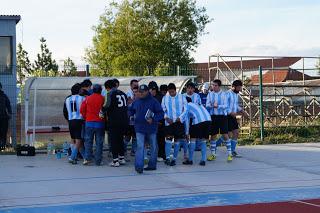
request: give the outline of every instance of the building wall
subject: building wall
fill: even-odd
[[[11,138],[14,145],[16,144],[16,126],[17,104],[17,95],[16,74],[16,20],[4,20],[0,19],[0,36],[10,36],[12,37],[11,41],[12,49],[12,73],[10,74],[1,74],[0,72],[0,83],[1,81],[3,87],[3,91],[6,93],[10,100],[12,109],[13,110],[13,114],[12,118],[10,122],[9,134]]]

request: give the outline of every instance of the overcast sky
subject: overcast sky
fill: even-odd
[[[207,62],[210,54],[219,53],[225,55],[281,55],[295,56],[299,55],[310,56],[320,56],[320,1],[316,0],[261,0],[257,1],[247,0],[198,0],[198,5],[206,7],[209,16],[215,20],[206,27],[207,34],[200,38],[201,43],[196,52],[192,54],[197,62]],[[39,40],[42,36],[46,38],[48,46],[53,53],[53,57],[60,63],[63,59],[70,57],[78,64],[84,64],[83,58],[85,48],[91,45],[91,40],[93,36],[92,26],[98,23],[98,19],[109,1],[103,0],[0,0],[0,14],[18,14],[23,18],[17,26],[17,42],[21,42],[33,60],[39,51]]]

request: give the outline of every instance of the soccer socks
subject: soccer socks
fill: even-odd
[[[77,158],[78,150],[74,144],[72,144],[71,147],[71,154],[70,158],[73,160],[75,160]]]
[[[237,144],[237,140],[231,140],[231,148],[232,152],[234,152],[236,148]]]
[[[221,146],[221,145],[224,141],[223,135],[222,137],[221,135],[218,139],[217,141],[216,139],[216,146]]]
[[[188,145],[186,141],[183,140],[179,142],[180,146],[182,145],[184,152],[184,156],[186,156],[188,151]]]
[[[211,140],[210,143],[210,147],[211,153],[212,155],[216,155],[217,147],[217,141],[215,140]]]
[[[206,144],[206,140],[202,140],[204,141],[201,141],[201,161],[206,161],[206,148],[207,148]]]
[[[170,159],[171,150],[172,146],[172,141],[170,140],[166,140],[165,143],[165,151],[166,159]]]
[[[231,141],[229,138],[226,142],[227,151],[228,155],[232,155],[231,146]]]
[[[174,145],[174,146],[173,160],[176,160],[179,152],[180,144],[179,142],[175,142]]]
[[[196,141],[195,140],[191,140],[189,146],[189,161],[193,161],[193,156],[195,149],[196,145]]]

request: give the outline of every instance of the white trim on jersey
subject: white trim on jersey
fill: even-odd
[[[219,92],[210,92],[207,97],[206,107],[210,109],[210,114],[213,115],[227,115],[228,104],[227,100],[228,96],[227,97],[227,92],[223,92],[221,89]],[[213,107],[215,102],[216,103],[218,104],[218,107],[216,108]]]
[[[211,121],[211,117],[209,113],[204,106],[200,105],[190,102],[189,104],[188,102],[186,109],[183,114],[182,117],[183,117],[183,121],[188,122],[191,117],[192,119],[192,125],[194,125],[207,121]]]
[[[190,97],[192,101],[192,103],[198,104],[201,105],[201,98],[199,94],[195,93],[191,94],[193,95],[189,95],[186,93],[182,94],[186,97]]]
[[[182,117],[181,116],[184,111],[186,108],[187,102],[185,98],[182,94],[176,94],[176,96],[172,97],[168,94],[163,97],[161,105],[164,112],[164,118],[168,118],[172,120],[174,123],[179,117],[181,121],[182,119]],[[167,127],[169,125],[166,121],[165,123]]]
[[[80,113],[80,108],[82,103],[85,99],[85,97],[78,95],[73,95],[67,98],[66,98],[65,102],[68,113],[68,120],[83,119],[83,117]]]
[[[227,114],[229,114],[233,112],[233,113],[237,113],[241,111],[242,111],[242,109],[239,104],[239,93],[236,93],[231,90],[230,89],[227,93],[227,102],[228,106],[227,110]]]

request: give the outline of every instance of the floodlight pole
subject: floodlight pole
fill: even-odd
[[[263,106],[263,83],[262,72],[262,68],[263,67],[259,66],[259,97],[260,95],[259,99],[260,107],[259,106],[260,114],[260,138],[262,142],[264,139],[264,123]]]

